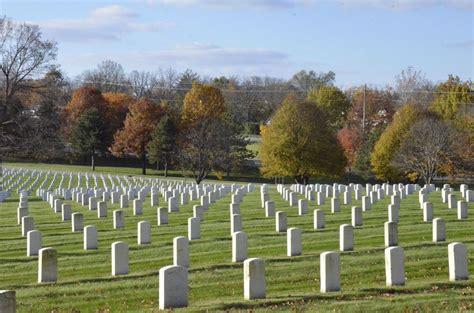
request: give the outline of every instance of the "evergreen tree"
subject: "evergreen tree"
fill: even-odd
[[[98,110],[95,108],[90,108],[83,112],[76,121],[72,128],[70,138],[72,146],[75,152],[76,153],[82,156],[91,156],[91,166],[93,171],[95,171],[95,155],[100,150],[103,145],[104,137],[103,139],[104,134],[103,125]]]
[[[151,136],[151,141],[147,145],[148,158],[151,163],[155,163],[159,164],[160,162],[164,162],[164,176],[167,177],[168,171],[168,166],[174,162],[177,151],[177,137],[178,131],[174,121],[168,115],[164,115],[155,128]]]

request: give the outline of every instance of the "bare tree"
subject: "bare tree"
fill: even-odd
[[[415,123],[411,128],[407,137],[403,142],[393,161],[394,165],[407,173],[415,173],[422,177],[426,184],[430,184],[433,178],[436,177],[445,165],[455,158],[455,154],[452,148],[452,141],[453,139],[451,127],[446,124],[435,117],[428,116]]]
[[[102,93],[109,92],[123,92],[127,93],[130,92],[130,83],[126,80],[126,76],[123,67],[119,63],[109,60],[105,60],[98,65],[96,69],[92,70],[85,71],[82,76],[83,83],[86,85],[91,85],[99,89]]]
[[[171,68],[167,69],[159,69],[157,75],[157,83],[154,88],[153,94],[153,98],[155,98],[158,100],[165,100],[174,105],[174,97],[176,94],[175,89],[179,80],[179,75],[177,71]]]
[[[398,98],[400,106],[410,103],[415,104],[423,108],[427,108],[434,98],[434,94],[435,88],[432,82],[426,78],[425,74],[420,71],[415,70],[413,67],[408,67],[407,69],[403,70],[400,74],[396,76],[396,94]]]
[[[133,70],[128,76],[132,91],[134,97],[139,98],[146,96],[151,98],[153,89],[158,85],[158,81],[155,73],[147,71],[139,71]]]
[[[56,59],[57,53],[57,45],[54,41],[44,40],[38,26],[24,23],[16,24],[5,17],[0,18],[0,54],[1,60],[0,67],[3,96],[3,100],[0,104],[0,123],[7,121],[10,115],[8,110],[17,111],[11,113],[18,114],[18,107],[14,108],[17,101],[12,101],[13,97],[18,91],[28,89],[37,88],[37,86],[30,84],[30,80],[44,74],[53,67],[52,62]]]

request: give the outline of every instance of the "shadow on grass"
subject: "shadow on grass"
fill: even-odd
[[[294,295],[275,297],[264,300],[258,300],[252,303],[240,302],[235,302],[223,304],[218,307],[219,310],[229,311],[232,310],[248,310],[265,308],[270,310],[276,307],[287,307],[297,305],[305,305],[311,302],[320,302],[359,301],[366,301],[375,297],[387,297],[387,295],[410,295],[431,292],[441,292],[448,289],[461,289],[468,288],[472,285],[468,282],[463,283],[434,283],[424,287],[406,289],[405,287],[395,288],[390,287],[384,288],[371,288],[361,289],[357,294],[341,294],[341,292],[334,292],[325,294],[309,295]]]

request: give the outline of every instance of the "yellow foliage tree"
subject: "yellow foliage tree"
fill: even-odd
[[[194,82],[191,90],[185,96],[183,107],[182,116],[181,116],[183,125],[190,126],[199,122],[203,119],[214,118],[220,118],[226,112],[225,100],[219,89],[211,86]]]
[[[420,109],[411,104],[407,104],[398,111],[394,116],[393,120],[384,131],[377,142],[371,155],[371,162],[373,170],[378,179],[387,180],[391,180],[399,178],[402,174],[391,164],[400,146],[407,136],[410,128],[421,114]]]
[[[302,100],[294,95],[289,95],[272,118],[270,125],[261,127],[262,143],[260,153],[262,163],[261,172],[265,177],[280,176],[293,176],[298,183],[307,184],[310,176],[336,177],[342,175],[346,162],[342,148],[330,127],[326,115],[314,103]]]

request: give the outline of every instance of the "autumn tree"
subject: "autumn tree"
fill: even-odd
[[[430,108],[445,120],[454,120],[459,117],[468,116],[474,116],[474,85],[470,81],[463,82],[459,77],[450,75],[447,81],[442,83],[437,86],[435,98]]]
[[[71,143],[75,153],[81,156],[89,156],[91,159],[91,165],[92,171],[95,171],[95,156],[97,152],[103,150],[104,142],[104,132],[103,121],[97,109],[95,108],[89,108],[82,113],[76,121],[72,128],[70,137]]]
[[[186,95],[184,101],[182,115],[182,122],[185,127],[191,127],[208,119],[221,118],[226,111],[225,101],[223,96],[219,89],[211,86],[198,83],[193,83],[192,88]]]
[[[168,165],[177,160],[178,145],[177,147],[178,130],[176,124],[167,113],[166,115],[162,117],[160,121],[156,126],[151,136],[151,140],[147,145],[147,151],[150,162],[158,164],[161,162],[164,164],[164,176],[167,177],[168,171]]]
[[[117,157],[122,157],[126,154],[131,154],[140,158],[142,163],[142,174],[146,176],[146,170],[147,152],[146,147],[151,138],[156,125],[164,114],[165,113],[162,107],[147,98],[143,98],[130,105],[129,112],[125,118],[124,127],[115,134],[114,138],[114,142],[110,149],[113,155]]]
[[[397,152],[401,145],[406,139],[409,133],[410,128],[421,115],[421,112],[417,106],[410,104],[403,107],[395,114],[393,120],[385,130],[377,142],[371,155],[371,162],[373,170],[378,179],[391,180],[401,177],[401,173],[397,168],[393,166],[392,162]]]
[[[455,158],[455,151],[452,147],[453,140],[452,135],[452,128],[435,116],[427,116],[418,120],[411,126],[405,139],[401,144],[393,159],[392,164],[396,167],[403,171],[406,176],[413,177],[415,176],[422,177],[426,184],[430,184],[435,177],[443,170],[443,166],[447,165],[451,160]]]
[[[105,143],[108,148],[113,142],[113,138],[116,132],[123,127],[126,116],[129,110],[129,106],[134,102],[134,98],[127,94],[118,92],[108,92],[102,94],[105,101],[104,119],[106,140]]]
[[[105,116],[106,105],[106,101],[103,96],[100,90],[94,87],[82,87],[77,89],[73,92],[71,100],[68,103],[65,108],[66,119],[65,122],[67,127],[75,123],[76,120],[87,110],[93,108],[97,109],[98,112],[101,117]]]
[[[346,118],[348,110],[351,108],[351,104],[346,96],[338,87],[332,86],[322,86],[318,89],[315,89],[310,92],[308,96],[308,100],[315,102],[320,109],[325,112],[329,123],[333,128],[337,129],[341,128],[342,124]]]
[[[329,125],[325,113],[312,102],[304,101],[293,95],[290,95],[271,119],[270,125],[262,129],[262,142],[260,153],[262,164],[261,171],[265,177],[280,176],[292,176],[297,183],[307,184],[311,176],[337,177],[342,174],[346,163],[343,151]]]
[[[198,185],[203,180],[214,170],[220,170],[224,168],[225,163],[232,162],[228,159],[235,156],[232,152],[232,148],[235,144],[236,138],[239,134],[229,130],[230,125],[225,117],[226,109],[224,98],[219,89],[211,86],[197,83],[193,83],[193,87],[186,95],[184,102],[181,118],[180,157],[180,164],[183,169],[188,170],[192,172]]]
[[[352,128],[358,128],[364,138],[368,138],[369,134],[374,130],[380,127],[384,127],[390,123],[395,112],[396,97],[389,89],[374,89],[362,87],[354,90],[350,90],[352,106],[347,115],[346,125]]]
[[[347,160],[347,164],[350,170],[356,160],[357,152],[362,144],[363,142],[362,136],[358,129],[353,129],[345,127],[337,132],[337,138],[340,144],[344,151],[344,154]]]

